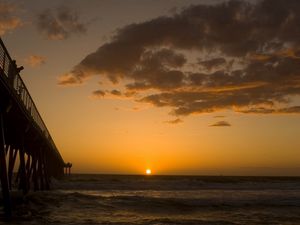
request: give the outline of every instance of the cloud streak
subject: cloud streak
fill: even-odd
[[[231,110],[243,113],[300,113],[299,107],[291,100],[300,95],[300,1],[294,0],[264,0],[253,3],[233,0],[214,5],[201,5],[191,6],[178,13],[171,16],[162,16],[149,21],[129,25],[119,29],[109,42],[102,45],[94,52],[88,55],[69,72],[60,77],[59,85],[83,84],[92,76],[98,76],[109,79],[112,83],[122,85],[125,90],[137,93],[136,101],[149,103],[157,107],[170,107],[172,115],[179,116],[184,116],[192,114],[207,113],[223,110]]]
[[[66,7],[61,7],[57,9],[47,9],[42,12],[37,16],[37,20],[36,24],[38,31],[51,40],[64,40],[72,36],[72,35],[76,35],[85,34],[87,30],[86,24],[80,21],[78,13]]]
[[[231,125],[229,122],[225,121],[219,121],[210,125],[212,127],[230,127]]]
[[[182,122],[184,121],[179,118],[176,119],[167,121],[164,122],[169,124],[173,124],[176,125],[174,124],[184,123]]]

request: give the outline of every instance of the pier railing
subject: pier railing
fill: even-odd
[[[41,131],[52,147],[58,154],[60,156],[59,152],[40,114],[26,86],[19,73],[15,74],[10,74],[10,68],[14,66],[13,61],[8,52],[2,40],[0,38],[0,69],[5,77],[5,79],[11,88],[12,91],[17,95],[19,100],[24,107],[26,111],[31,118],[34,122],[37,128]],[[63,162],[62,158],[61,159]]]

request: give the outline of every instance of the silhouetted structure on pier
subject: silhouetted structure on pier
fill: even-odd
[[[65,174],[67,175],[71,175],[71,170],[72,164],[68,162],[69,163],[66,163],[64,167],[65,169]]]
[[[12,60],[8,52],[0,38],[0,174],[2,191],[5,214],[9,217],[11,213],[10,202],[10,191],[14,186],[22,191],[26,194],[31,187],[34,190],[42,190],[49,189],[50,181],[50,177],[56,177],[63,176],[65,164],[55,144],[24,83],[18,72],[24,68],[16,66],[16,62]],[[16,173],[16,177],[13,181],[14,170]],[[14,168],[18,165],[18,168]]]

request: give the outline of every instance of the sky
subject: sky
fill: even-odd
[[[63,1],[19,0],[4,1],[0,0],[0,34],[12,58],[25,67],[21,74],[64,160],[73,163],[73,171],[77,173],[98,173],[143,174],[149,167],[153,174],[223,175],[300,175],[300,96],[300,0],[227,1],[217,0],[74,0]]]

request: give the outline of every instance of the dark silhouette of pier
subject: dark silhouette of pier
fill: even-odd
[[[20,189],[25,195],[30,189],[35,190],[46,190],[50,188],[50,178],[63,176],[65,167],[69,167],[71,163],[65,163],[56,146],[28,90],[19,74],[23,67],[17,67],[16,61],[11,58],[2,40],[0,38],[0,176],[4,210],[6,216],[11,217],[11,210],[10,191],[13,189]]]

